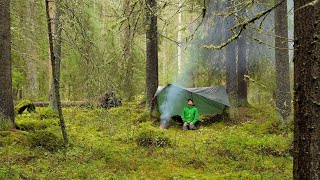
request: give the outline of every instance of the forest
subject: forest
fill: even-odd
[[[314,0],[137,0],[0,0],[0,179],[292,179],[315,180],[320,178],[320,0]]]

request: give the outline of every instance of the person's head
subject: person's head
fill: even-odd
[[[193,100],[192,99],[188,99],[188,105],[191,106],[193,105]]]

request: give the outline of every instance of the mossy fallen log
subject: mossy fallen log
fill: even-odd
[[[92,103],[91,103],[87,101],[68,101],[66,102],[61,102],[61,105],[64,107],[80,106],[79,107],[91,106]],[[50,103],[48,102],[34,102],[33,104],[37,107],[48,107]]]
[[[26,109],[29,112],[34,112],[36,111],[36,107],[35,107],[34,103],[29,100],[25,100],[21,101],[17,104],[15,106],[15,114],[22,114]]]

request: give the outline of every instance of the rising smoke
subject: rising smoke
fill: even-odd
[[[210,1],[207,5],[206,15],[203,20],[196,21],[195,23],[191,24],[188,33],[192,35],[192,40],[182,44],[183,48],[183,62],[182,72],[173,80],[173,84],[184,87],[221,85],[222,80],[214,82],[213,80],[220,79],[222,78],[225,72],[226,53],[225,49],[217,50],[212,50],[204,48],[204,45],[219,45],[226,41],[232,35],[229,30],[226,30],[226,23],[230,23],[230,21],[234,21],[235,24],[248,19],[253,18],[256,14],[261,12],[272,6],[272,4],[262,3],[266,1],[254,4],[251,8],[246,8],[242,13],[237,15],[243,17],[238,19],[227,17],[225,12],[230,9],[225,1]],[[249,70],[256,68],[256,64],[262,59],[274,62],[274,36],[274,13],[270,12],[267,16],[249,25],[242,35],[245,40],[246,45],[245,50],[238,48],[235,52],[245,51]],[[162,123],[166,123],[170,118],[172,111],[175,107],[175,103],[181,92],[178,88],[168,87],[166,96],[166,100],[160,107],[160,111],[162,112],[161,119]],[[208,80],[204,80],[203,76],[208,78]],[[292,4],[290,0],[287,5]],[[198,30],[194,32],[195,28]]]

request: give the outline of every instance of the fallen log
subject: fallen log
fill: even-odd
[[[61,102],[61,105],[64,107],[68,107],[77,106],[81,107],[90,106],[93,104],[87,101],[67,101],[65,102]],[[48,102],[33,102],[33,104],[37,107],[48,107],[50,103]]]
[[[107,109],[120,106],[122,105],[121,99],[117,97],[115,93],[112,91],[107,91],[97,98],[94,98],[90,100],[80,101],[62,101],[61,104],[62,107],[69,107],[73,106],[84,107],[98,107],[102,108]],[[28,100],[25,102],[27,102],[35,107],[47,107],[51,104],[50,103],[49,101],[39,102],[32,102]],[[26,109],[24,109],[20,111],[22,112]],[[18,104],[21,102],[17,103]]]
[[[29,112],[35,112],[35,105],[29,100],[26,100],[22,101],[15,105],[14,110],[15,110],[15,114],[22,114],[26,109]]]

